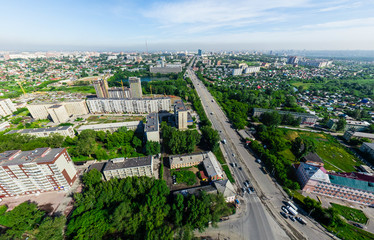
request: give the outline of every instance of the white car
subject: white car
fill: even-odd
[[[261,163],[261,160],[259,159],[254,160],[258,163]]]

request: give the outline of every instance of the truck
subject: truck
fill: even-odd
[[[288,200],[287,205],[291,207],[296,211],[298,211],[298,209],[290,200],[289,202]]]
[[[291,214],[295,216],[299,213],[296,211],[296,210],[289,206],[287,209],[289,212]]]

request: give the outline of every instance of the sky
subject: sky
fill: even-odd
[[[133,0],[48,0],[0,0],[0,50],[24,51],[29,50],[54,50],[58,51],[75,50],[125,51],[129,50],[146,51],[146,45],[149,51],[162,50],[195,50],[199,48],[209,51],[228,50],[278,50],[282,49],[311,50],[374,50],[374,0],[216,0]]]

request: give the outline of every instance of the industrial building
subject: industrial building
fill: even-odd
[[[147,157],[127,158],[119,158],[113,159],[107,162],[104,167],[102,171],[104,176],[107,181],[113,178],[124,178],[134,176],[144,176],[153,177],[153,156],[145,156]]]
[[[132,99],[133,98],[137,98],[141,99],[142,97],[141,79],[136,77],[130,77],[129,80],[130,90]]]
[[[16,111],[16,108],[12,101],[9,99],[1,99],[0,102],[0,116],[4,117],[5,116],[11,115],[12,113]]]
[[[188,119],[188,112],[182,100],[176,100],[174,103],[174,112],[176,123],[177,128],[180,130],[186,130],[188,127],[187,123]]]
[[[290,114],[295,118],[300,118],[302,124],[314,125],[317,122],[318,118],[319,117],[311,114],[294,112],[284,111],[276,110],[272,109],[254,108],[253,111],[253,117],[259,117],[265,112],[271,112],[275,111],[282,115],[286,114]]]
[[[70,136],[68,137],[73,137],[76,135],[72,126],[59,126],[57,127],[44,128],[26,129],[14,130],[10,131],[7,133],[5,134],[13,134],[15,133],[32,135],[38,137],[46,137],[51,135],[52,134],[58,134],[65,137]]]
[[[158,118],[158,114],[156,113],[151,113],[147,116],[146,120],[145,133],[147,141],[149,141],[160,142],[159,123]]]
[[[90,113],[147,113],[163,111],[170,111],[171,105],[171,99],[167,97],[162,97],[160,98],[153,98],[131,99],[101,99],[97,98],[89,99],[88,98],[86,102]]]
[[[84,125],[80,126],[77,130],[78,133],[80,133],[84,130],[88,130],[88,129],[96,131],[107,131],[114,132],[118,130],[118,129],[122,127],[126,127],[128,130],[132,130],[139,131],[139,132],[143,131],[144,126],[142,121],[130,121],[128,122],[121,122],[102,124]]]
[[[71,159],[65,148],[37,148],[37,149],[30,151],[13,150],[0,153],[0,197],[7,197],[51,191],[68,190],[77,178],[77,172]]]

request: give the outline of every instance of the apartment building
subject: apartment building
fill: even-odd
[[[134,98],[140,98],[141,100],[142,96],[141,79],[136,77],[130,77],[128,81],[130,86],[131,96]]]
[[[122,127],[126,127],[129,130],[133,130],[137,131],[142,132],[144,128],[144,125],[142,121],[130,121],[128,122],[120,122],[103,124],[85,125],[80,126],[77,130],[78,133],[80,133],[84,130],[91,129],[89,130],[100,131],[107,131],[114,132],[118,130],[118,129]]]
[[[169,161],[170,169],[174,169],[186,167],[190,167],[198,165],[204,161],[205,158],[206,160],[209,156],[208,157],[208,152],[202,152],[200,153],[189,154],[183,155],[175,155],[169,156]]]
[[[311,114],[294,112],[284,111],[276,110],[272,109],[254,108],[253,111],[253,116],[255,117],[259,117],[265,112],[271,112],[275,111],[282,115],[286,114],[290,114],[295,118],[300,118],[301,120],[301,124],[304,124],[313,125],[317,122],[318,118],[319,117]]]
[[[145,156],[147,157],[127,158],[119,158],[113,159],[107,162],[104,167],[102,171],[104,176],[107,181],[113,178],[124,178],[134,176],[144,176],[153,177],[153,156]]]
[[[174,111],[177,128],[180,130],[186,130],[188,127],[187,123],[188,119],[188,112],[182,100],[176,100],[174,103]]]
[[[158,118],[158,114],[156,113],[149,113],[151,114],[147,115],[145,129],[145,133],[147,141],[151,141],[160,142],[159,123]]]
[[[64,106],[56,104],[57,105],[53,105],[47,109],[48,112],[50,117],[54,123],[62,123],[66,122],[69,118],[69,116]]]
[[[248,67],[244,69],[244,73],[247,74],[253,73],[260,72],[260,66],[252,66]]]
[[[374,143],[365,143],[367,142],[363,143],[361,147],[360,148],[361,151],[368,154],[373,160],[374,158]]]
[[[58,134],[65,137],[70,136],[68,137],[73,137],[76,135],[72,126],[60,126],[58,127],[42,128],[28,129],[12,130],[5,134],[13,134],[15,133],[32,135],[38,137],[46,137],[51,135],[52,134]]]
[[[178,66],[163,66],[165,67],[159,66],[151,66],[150,68],[150,72],[153,73],[159,73],[164,74],[173,73],[177,73],[182,72],[182,66],[180,65],[176,65]]]
[[[343,136],[343,137],[346,141],[350,141],[352,138],[356,138],[360,139],[362,138],[366,138],[372,141],[374,141],[374,134],[366,133],[362,132],[346,131]]]
[[[65,148],[37,148],[37,149],[30,151],[13,150],[0,153],[0,197],[7,197],[31,194],[50,191],[68,190],[77,178],[77,172],[71,159]]]
[[[94,89],[95,87],[96,94],[98,98],[108,98],[109,96],[108,89],[109,89],[108,85],[107,80],[103,79],[100,79],[93,82]]]
[[[4,117],[5,116],[11,115],[15,110],[16,112],[16,108],[12,101],[9,99],[1,99],[0,102],[0,116]]]
[[[211,181],[223,179],[224,177],[223,170],[222,170],[220,165],[215,156],[212,152],[209,151],[207,154],[209,156],[203,160],[203,165],[208,177]]]
[[[361,132],[366,130],[370,125],[371,124],[365,121],[362,121],[346,120],[346,125],[344,131],[354,131]],[[336,119],[330,119],[326,124],[329,129],[335,131],[337,127],[337,122],[340,120]]]
[[[100,98],[87,99],[87,105],[90,113],[147,113],[163,111],[170,111],[171,107],[171,99],[167,97],[160,98],[153,98],[131,99],[98,99]]]
[[[124,87],[122,88],[118,87],[108,88],[108,94],[109,98],[117,98],[122,99],[127,98],[131,98],[131,92],[129,88]]]

